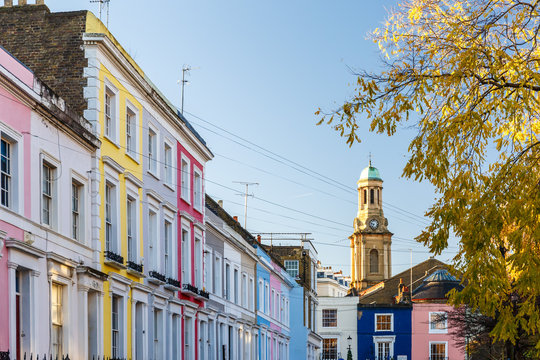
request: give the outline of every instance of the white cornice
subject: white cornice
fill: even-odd
[[[83,33],[83,40],[86,45],[101,45],[114,60],[121,65],[121,67],[135,82],[140,88],[153,102],[165,116],[173,126],[175,126],[179,131],[201,156],[207,161],[212,159],[213,155],[210,151],[191,131],[179,118],[179,117],[154,86],[148,82],[146,78],[140,74],[128,60],[126,57],[105,34],[95,33]]]

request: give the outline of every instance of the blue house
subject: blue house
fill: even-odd
[[[411,341],[412,325],[411,320],[412,304],[390,304],[386,305],[370,304],[364,305],[358,303],[358,325],[357,329],[358,339],[358,359],[365,360],[411,359]]]
[[[412,360],[412,313],[413,307],[411,297],[411,289],[413,293],[422,285],[422,280],[434,270],[447,268],[445,264],[434,258],[431,258],[401,273],[368,288],[359,293],[357,326],[358,346],[356,360]]]

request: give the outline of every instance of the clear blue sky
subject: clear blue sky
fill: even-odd
[[[353,92],[355,79],[347,67],[377,70],[379,57],[377,45],[366,39],[368,32],[383,23],[388,9],[395,5],[395,1],[321,0],[283,1],[174,1],[110,0],[109,29],[165,95],[174,103],[180,105],[180,88],[178,84],[183,64],[189,64],[192,68],[186,89],[184,109],[188,118],[205,139],[216,156],[206,167],[206,191],[216,199],[223,199],[225,209],[243,223],[243,198],[237,194],[244,189],[233,181],[259,182],[259,186],[252,188],[256,198],[249,198],[248,229],[254,232],[312,232],[320,260],[325,264],[350,273],[348,241],[357,208],[356,182],[362,169],[367,165],[369,151],[384,180],[385,214],[393,234],[393,275],[409,267],[409,248],[413,248],[413,264],[424,260],[430,255],[422,246],[411,241],[422,230],[422,215],[435,198],[430,184],[410,182],[400,177],[407,157],[407,145],[415,129],[403,129],[398,136],[390,138],[369,133],[363,126],[363,142],[350,148],[327,126],[314,126],[318,119],[313,113],[320,107],[330,111]],[[235,138],[212,125],[217,126],[349,187],[348,192],[332,181],[323,182],[224,138]],[[45,0],[52,12],[87,9],[98,15],[98,5],[87,0]],[[309,214],[305,215],[264,202],[257,197]],[[457,248],[453,247],[438,258],[444,261],[450,259]],[[239,190],[233,191],[215,183]]]

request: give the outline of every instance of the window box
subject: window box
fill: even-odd
[[[166,277],[165,275],[160,273],[156,271],[151,271],[150,270],[149,275],[152,279],[158,280],[159,282],[164,283],[166,282]],[[150,278],[149,281],[151,280]]]
[[[118,269],[126,269],[126,267],[124,264],[124,259],[122,256],[111,251],[105,251],[105,264],[110,265],[108,266],[114,267]]]
[[[181,284],[178,280],[169,277],[168,279],[167,277],[167,283],[164,288],[175,291],[179,291],[181,288]]]
[[[127,264],[128,269],[134,270],[135,271],[139,273],[143,273],[143,266],[142,264],[138,264],[132,261],[128,261]]]
[[[184,292],[187,292],[195,295],[198,296],[199,294],[198,288],[188,283],[182,285],[184,286],[182,287]]]
[[[209,293],[207,291],[203,290],[199,290],[199,295],[203,298],[208,300],[209,298]]]

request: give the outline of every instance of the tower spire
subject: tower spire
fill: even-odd
[[[369,154],[369,167],[372,167],[372,156],[370,151]]]

